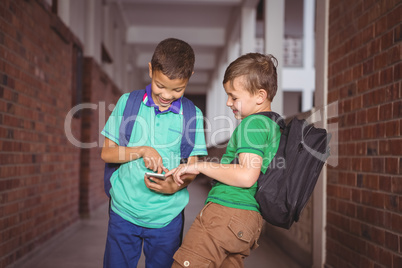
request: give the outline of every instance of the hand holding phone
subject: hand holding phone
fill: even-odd
[[[164,174],[153,173],[151,172],[147,172],[144,174],[148,177],[152,177],[157,178],[163,180],[167,179],[166,178]]]

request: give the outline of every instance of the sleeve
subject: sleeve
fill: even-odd
[[[203,115],[199,108],[197,106],[196,109],[196,123],[195,142],[193,150],[190,155],[191,156],[204,156],[208,154],[207,152],[205,139],[204,126],[204,120]]]
[[[129,93],[125,93],[127,94],[122,95],[118,101],[115,107],[107,121],[101,133],[103,135],[107,138],[113,141],[117,144],[119,144],[119,130],[121,122],[123,117],[123,113],[128,99]]]
[[[256,116],[249,116],[241,122],[239,126],[239,130],[237,134],[236,141],[237,145],[236,154],[243,153],[251,153],[256,154],[263,157],[269,142],[271,125],[268,120],[264,120],[264,117]]]

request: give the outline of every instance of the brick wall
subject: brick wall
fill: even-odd
[[[100,158],[100,150],[103,140],[99,140],[99,133],[104,124],[99,119],[103,117],[107,119],[110,113],[109,104],[117,103],[117,97],[121,94],[97,64],[90,58],[83,58],[83,76],[82,101],[96,106],[92,109],[81,110],[81,117],[73,117],[68,128],[72,134],[67,134],[64,127],[67,114],[78,103],[74,102],[77,87],[77,51],[83,49],[78,40],[51,10],[44,0],[1,0],[0,5],[0,202],[0,267],[5,267],[34,253],[49,240],[77,222],[81,216],[86,216],[107,200],[103,190],[103,163]],[[96,147],[84,149],[71,143],[69,136],[85,143],[96,142]]]
[[[339,123],[339,165],[328,169],[327,230],[326,267],[402,267],[402,169],[401,164],[402,140],[401,136],[402,120],[401,54],[402,48],[402,29],[401,22],[402,6],[401,1],[393,0],[376,1],[372,0],[342,0],[334,1],[330,0],[329,34],[329,86],[328,103],[339,101],[339,117],[330,121]]]
[[[96,106],[92,109],[87,109],[83,110],[82,125],[82,141],[88,144],[92,143],[91,148],[81,150],[81,174],[80,209],[81,215],[87,215],[101,204],[108,200],[104,192],[103,176],[104,170],[104,163],[100,156],[104,138],[100,133],[119,98],[121,94],[118,89],[96,62],[91,58],[85,58],[84,63],[84,94],[83,99],[84,103],[90,103]]]
[[[1,78],[0,93],[0,157],[1,161],[0,172],[0,267],[13,262],[67,227],[78,219],[78,188],[79,164],[76,160],[79,156],[80,150],[70,145],[64,133],[64,120],[67,113],[71,108],[72,44],[76,41],[69,31],[47,9],[40,1],[0,1],[0,74]],[[80,119],[73,119],[72,124],[73,134],[80,138]]]

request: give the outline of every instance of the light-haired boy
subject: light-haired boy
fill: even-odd
[[[233,133],[220,163],[201,162],[190,165],[182,165],[166,174],[172,174],[178,185],[182,185],[184,177],[190,174],[195,175],[201,173],[217,181],[208,194],[206,204],[193,223],[186,235],[181,246],[174,256],[175,261],[172,267],[243,267],[243,259],[250,255],[250,250],[256,248],[263,222],[259,209],[259,205],[254,197],[257,190],[257,180],[261,172],[265,173],[278,148],[280,137],[280,127],[263,113],[271,112],[271,104],[277,90],[277,60],[271,55],[265,55],[257,53],[250,53],[240,57],[230,64],[226,70],[223,82],[224,88],[228,98],[226,104],[233,112],[236,118],[242,120]]]

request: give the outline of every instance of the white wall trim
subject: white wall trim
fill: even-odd
[[[316,2],[316,52],[315,56],[316,62],[316,97],[315,95],[316,108],[325,111],[322,113],[323,119],[316,124],[318,127],[327,128],[327,117],[328,119],[327,109],[322,109],[327,106],[328,80],[328,36],[329,4],[329,0],[320,0]],[[313,247],[312,251],[313,255],[313,268],[320,268],[324,266],[326,255],[326,207],[327,203],[326,200],[327,196],[326,192],[327,184],[327,167],[324,165],[321,175],[316,185],[313,195]]]

